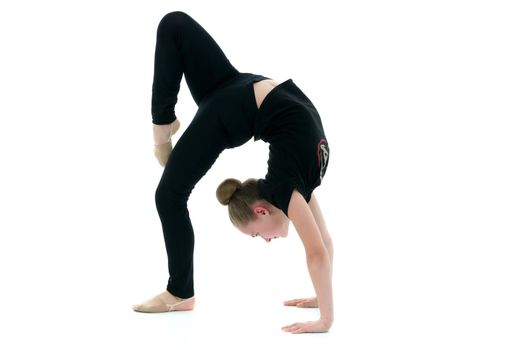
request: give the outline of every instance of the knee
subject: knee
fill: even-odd
[[[155,192],[155,201],[157,208],[166,207],[186,207],[187,203],[190,193],[186,191],[182,191],[165,185],[159,184]]]
[[[159,29],[164,28],[168,26],[178,27],[183,26],[186,22],[187,24],[187,19],[190,18],[189,15],[184,12],[180,11],[173,11],[163,16],[158,25]]]

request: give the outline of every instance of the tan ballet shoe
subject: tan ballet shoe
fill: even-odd
[[[177,311],[188,311],[193,309],[195,305],[195,296],[185,299],[177,297],[166,291],[142,303],[133,305],[132,307],[134,311],[138,312],[153,313],[157,313]]]
[[[159,125],[153,124],[153,128],[154,148],[154,154],[158,161],[160,165],[164,167],[170,155],[173,148],[171,140],[171,136],[177,132],[180,127],[180,123],[178,119],[174,119],[176,120],[170,124],[166,125]]]
[[[154,154],[158,161],[161,166],[163,167],[165,166],[170,155],[172,150],[172,145],[171,140],[170,142],[161,144],[159,145],[155,145],[154,150]]]

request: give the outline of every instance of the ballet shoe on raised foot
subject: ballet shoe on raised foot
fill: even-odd
[[[195,305],[195,296],[185,299],[177,297],[173,295],[167,291],[164,292],[150,299],[139,304],[132,305],[133,310],[137,312],[154,313],[158,313],[176,311],[188,311],[193,309]]]
[[[161,166],[165,166],[173,148],[171,141],[171,136],[177,132],[180,127],[180,123],[178,119],[176,119],[170,124],[161,125],[153,124],[154,151],[154,154],[158,161]]]

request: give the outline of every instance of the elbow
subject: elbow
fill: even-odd
[[[328,250],[324,246],[321,248],[311,252],[307,252],[306,256],[308,264],[314,264],[327,262],[328,264],[330,258]]]

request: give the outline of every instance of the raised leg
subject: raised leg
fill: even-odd
[[[162,125],[172,123],[176,118],[174,109],[176,103],[182,77],[184,73],[191,95],[198,106],[202,98],[223,82],[239,74],[238,70],[230,63],[223,51],[207,31],[189,15],[180,11],[175,11],[167,14],[161,19],[157,29],[151,111],[153,124]]]

